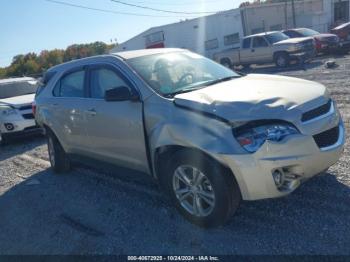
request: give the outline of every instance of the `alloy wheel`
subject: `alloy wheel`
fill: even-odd
[[[204,217],[209,215],[213,210],[215,206],[215,193],[211,184],[208,178],[201,171],[196,168],[192,166],[183,166],[178,167],[174,172],[173,179],[173,189],[177,199],[183,208],[192,215],[200,217]]]

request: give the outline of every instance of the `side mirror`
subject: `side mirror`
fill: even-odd
[[[139,99],[139,98],[138,94],[134,93],[132,93],[128,87],[124,86],[119,86],[105,91],[105,101],[138,101]]]

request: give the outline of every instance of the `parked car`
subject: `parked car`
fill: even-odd
[[[246,37],[242,40],[241,48],[237,49],[229,49],[214,55],[214,60],[227,67],[230,67],[242,65],[246,67],[252,64],[262,64],[275,62],[278,67],[287,67],[292,60],[299,60],[303,61],[311,59],[315,53],[313,41],[312,39],[307,37],[292,39],[280,32],[267,32],[265,33],[257,34]]]
[[[289,77],[253,74],[241,75],[197,54],[180,49],[165,49],[131,51],[99,56],[78,60],[53,67],[48,72],[52,76],[45,87],[36,97],[36,120],[47,131],[49,157],[53,170],[58,173],[68,171],[75,156],[102,161],[142,171],[158,179],[162,189],[168,194],[181,214],[195,224],[206,227],[222,225],[237,209],[241,200],[253,200],[285,196],[294,191],[301,183],[325,170],[338,160],[342,152],[345,139],[343,121],[325,86],[314,82]]]
[[[340,46],[346,49],[350,49],[350,22],[349,22],[338,26],[331,30],[331,34],[332,33],[338,36],[340,40]]]
[[[298,28],[294,29],[290,29],[282,31],[285,34],[291,38],[307,37],[311,37],[314,38],[315,42],[315,46],[317,53],[322,53],[334,51],[339,49],[340,45],[339,38],[338,36],[334,34],[324,33],[320,33],[314,30],[307,28]]]
[[[34,116],[32,112],[32,104],[34,100],[35,93],[37,89],[38,83],[34,78],[26,77],[5,79],[0,80],[0,143],[4,143],[7,138],[14,136],[33,133],[39,131],[39,129],[35,122]]]

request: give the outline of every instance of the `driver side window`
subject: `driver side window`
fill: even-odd
[[[103,99],[105,97],[105,93],[106,91],[117,87],[124,86],[129,88],[130,90],[130,87],[117,73],[110,69],[104,68],[101,68],[97,69],[93,69],[91,72],[90,79],[91,93],[91,97],[94,98],[99,98]]]

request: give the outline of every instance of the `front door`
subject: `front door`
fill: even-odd
[[[272,60],[272,48],[268,43],[264,37],[260,36],[257,36],[253,38],[252,49],[251,49],[254,55],[254,61],[257,63],[262,63],[271,62]]]
[[[111,89],[122,86],[128,87],[130,89],[135,88],[123,75],[118,69],[110,65],[101,65],[89,67],[90,107],[86,113],[87,123],[87,133],[91,143],[91,153],[95,155],[99,159],[123,166],[130,167],[142,171],[148,172],[148,166],[143,124],[143,104],[139,101],[104,101],[105,91]]]

